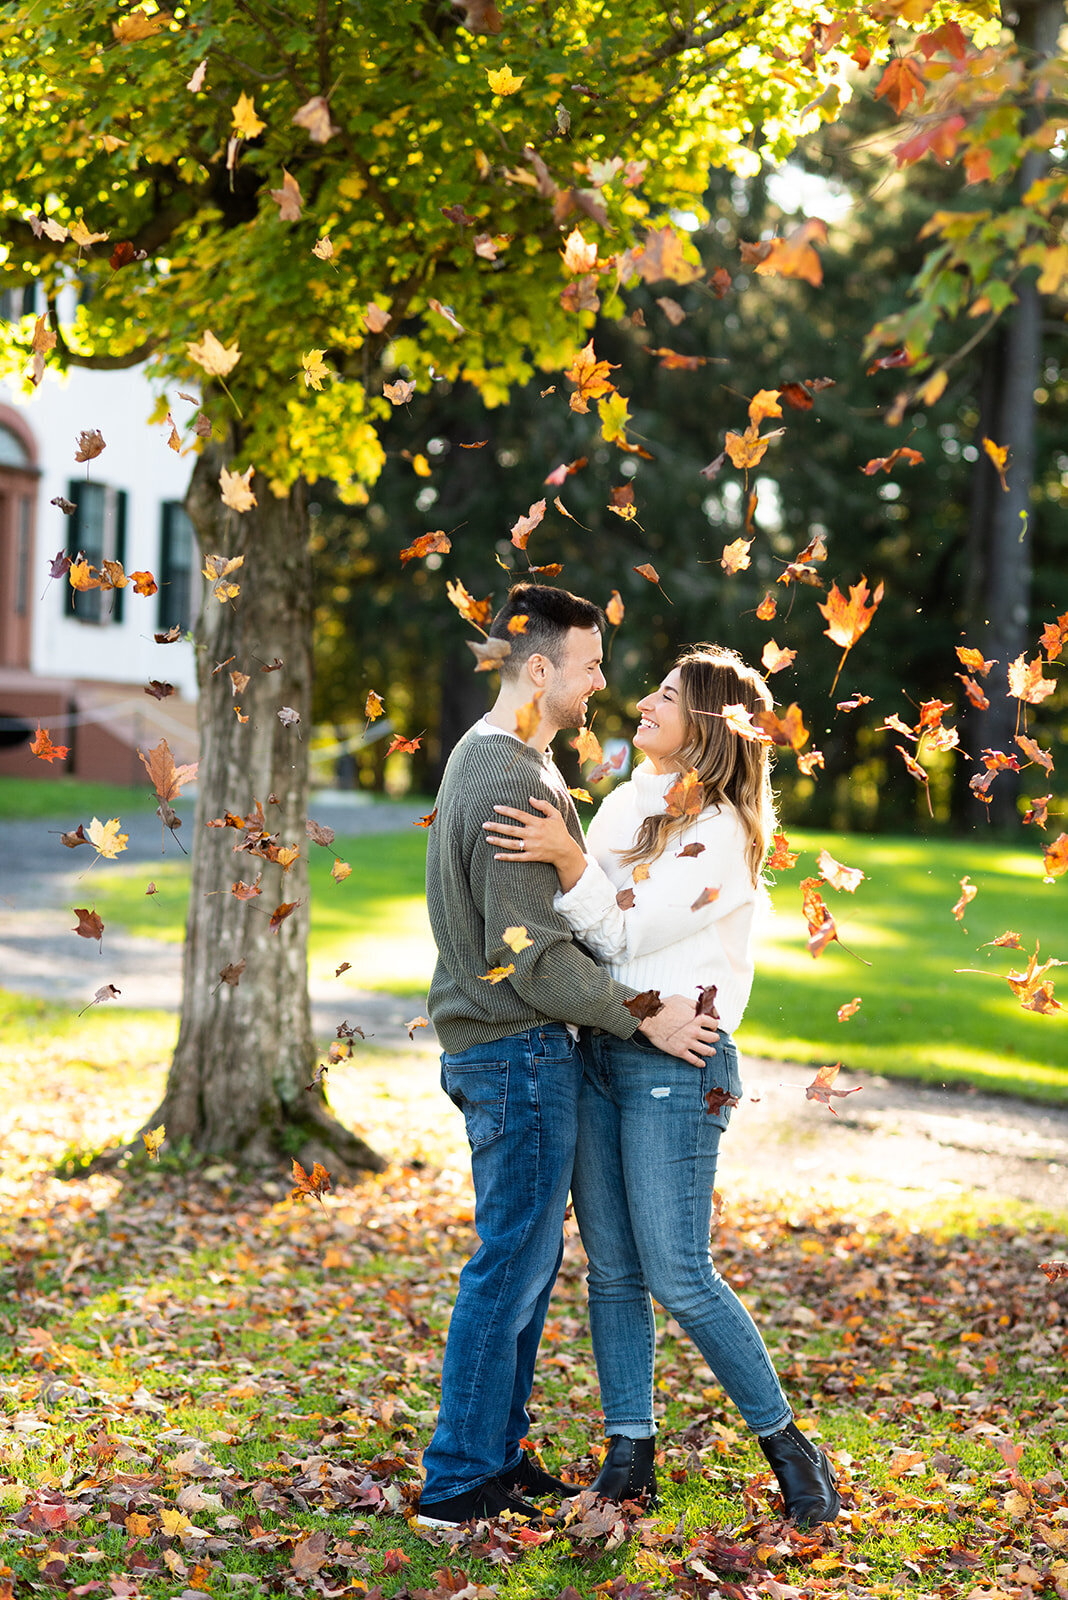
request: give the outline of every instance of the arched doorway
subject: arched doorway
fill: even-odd
[[[39,472],[34,435],[17,410],[0,404],[0,667],[29,669],[31,661],[35,527]]]

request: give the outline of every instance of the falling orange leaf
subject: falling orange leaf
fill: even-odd
[[[665,796],[665,808],[669,816],[679,819],[698,817],[705,808],[706,800],[704,787],[695,768],[691,768],[677,779],[668,789]]]
[[[792,852],[789,847],[789,841],[784,833],[778,831],[773,834],[772,841],[773,848],[765,864],[768,870],[783,870],[792,868],[799,858],[799,853]]]
[[[1053,693],[1057,686],[1056,680],[1042,677],[1042,657],[1038,656],[1028,664],[1025,660],[1025,656],[1022,652],[1008,667],[1009,697],[1014,697],[1031,704],[1037,704]]]
[[[961,921],[966,907],[976,895],[978,891],[978,886],[971,884],[969,877],[966,875],[960,880],[961,894],[958,900],[952,908],[952,914],[956,920]]]
[[[65,759],[69,752],[69,747],[54,745],[51,740],[49,732],[39,725],[30,746],[31,753],[36,757],[50,763],[58,759]]]
[[[841,864],[825,849],[821,849],[817,858],[817,865],[821,877],[837,890],[854,893],[866,875],[859,869],[851,869]]]
[[[984,451],[991,461],[998,475],[1003,490],[1007,493],[1008,489],[1006,474],[1009,450],[1008,446],[1000,446],[985,436],[982,441]]]
[[[788,667],[796,659],[797,651],[784,648],[780,648],[773,639],[769,639],[765,645],[760,659],[768,675],[772,675]]]
[[[883,597],[884,589],[881,581],[871,595],[871,602],[868,606],[869,590],[866,579],[863,575],[858,583],[849,587],[849,599],[838,589],[836,582],[832,582],[826,604],[818,603],[818,608],[829,624],[823,632],[844,650],[831,689],[832,694],[849,651],[868,628]]]
[[[827,224],[819,218],[810,218],[784,239],[776,238],[770,241],[770,250],[755,266],[756,275],[777,275],[804,280],[815,287],[823,283],[822,267],[812,241],[825,242],[828,234]]]

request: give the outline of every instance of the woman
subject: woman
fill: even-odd
[[[690,993],[721,1020],[714,1052],[698,1066],[660,1052],[637,1033],[630,1040],[582,1029],[584,1076],[572,1197],[588,1259],[589,1314],[610,1447],[594,1488],[616,1500],[655,1490],[653,1396],[655,1326],[650,1295],[685,1329],[754,1433],[780,1484],[788,1516],[802,1526],[836,1517],[840,1503],[830,1462],[797,1428],[762,1338],[745,1307],[715,1269],[708,1252],[718,1144],[741,1090],[732,1032],[741,1020],[753,979],[751,940],[756,906],[767,896],[760,873],[774,820],[767,743],[736,734],[722,714],[732,705],[756,712],[773,704],[764,680],[732,650],[701,645],[685,653],[654,692],[638,703],[641,717],[632,743],[646,757],[633,776],[605,799],[590,827],[585,855],[550,802],[531,800],[538,815],[497,805],[502,820],[484,824],[501,860],[522,850],[522,861],[551,861],[561,881],[555,904],[581,942],[607,964],[615,979],[641,992]]]

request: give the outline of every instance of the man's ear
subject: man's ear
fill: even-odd
[[[551,666],[548,657],[538,653],[529,655],[525,664],[526,671],[532,683],[538,688],[543,688],[547,680],[548,672]]]

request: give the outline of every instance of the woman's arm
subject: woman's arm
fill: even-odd
[[[537,813],[526,812],[498,804],[493,809],[502,817],[514,819],[510,822],[492,820],[483,824],[489,844],[502,847],[495,856],[496,861],[512,860],[519,862],[549,862],[556,868],[562,892],[567,892],[579,882],[588,864],[586,855],[571,834],[561,814],[551,802],[531,797],[530,803]]]
[[[685,846],[702,845],[700,853],[682,856],[683,837],[669,844],[664,854],[649,864],[649,875],[618,892],[594,860],[572,890],[556,897],[556,907],[580,941],[601,960],[631,960],[659,951],[705,930],[755,897],[746,862],[742,829],[732,812],[707,813],[685,832]]]

